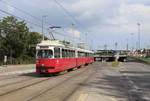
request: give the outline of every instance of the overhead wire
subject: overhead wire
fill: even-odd
[[[57,0],[53,0],[61,9],[62,7],[62,9],[73,21],[77,24],[81,26],[79,27],[83,27],[81,28],[85,29],[84,25],[79,22],[81,21],[79,21],[66,9],[62,3],[61,3]],[[74,23],[71,24],[74,25]]]
[[[19,19],[27,22],[38,27],[43,27],[39,25],[31,22],[22,18],[8,12],[4,10],[0,9],[0,12],[4,13],[8,15],[13,16]]]
[[[4,13],[11,16],[15,16],[14,17],[27,22],[28,23],[29,23],[38,27],[42,28],[43,27],[39,25],[32,22],[26,20],[20,17],[10,13],[1,9],[0,8],[0,12]],[[58,33],[54,33],[56,34],[68,37],[73,37],[71,36],[70,36],[63,34],[56,32]],[[43,28],[46,29],[47,31],[47,28]]]
[[[2,2],[7,5],[14,8],[19,11],[25,14],[30,16],[31,17],[39,21],[43,21],[41,19],[31,14],[30,13],[23,10],[14,6],[3,0],[0,1],[1,2]],[[26,22],[38,27],[42,28],[42,26],[34,23],[30,21],[24,19],[15,15],[8,12],[4,10],[0,9],[0,11],[8,15],[13,16],[21,20],[27,21]],[[55,31],[56,33],[54,34],[56,34],[69,37],[73,38],[75,37],[71,36],[59,33]],[[73,17],[70,13],[69,15],[69,13],[67,10],[66,11],[64,7],[65,12],[68,13],[69,16],[73,18],[76,23],[78,23],[78,21],[74,18]],[[59,4],[60,3],[56,1],[57,3],[58,4],[61,6],[61,4]],[[54,25],[47,23],[45,23],[51,25],[52,26]],[[48,30],[45,28],[44,28],[44,29]],[[64,29],[63,31],[65,32]],[[75,38],[78,39],[80,38]],[[62,5],[62,7],[63,7],[63,6]]]
[[[0,1],[1,2],[11,7],[12,7],[21,12],[28,15],[33,18],[39,21],[41,21],[43,20],[31,14],[30,13],[23,10],[19,8],[14,6],[3,0]],[[46,24],[53,26],[53,25],[46,22]]]
[[[81,26],[79,27],[83,27],[81,28],[85,30],[85,27],[82,25],[84,24],[82,24],[69,12],[64,6],[64,5],[57,0],[52,0],[61,8],[62,8],[62,9],[73,21],[77,24]],[[84,31],[85,37],[86,35],[86,33],[90,32],[88,31]],[[72,23],[72,27],[74,24],[75,23]]]

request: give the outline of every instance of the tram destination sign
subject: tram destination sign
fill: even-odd
[[[40,46],[40,48],[44,49],[49,48],[49,46]]]

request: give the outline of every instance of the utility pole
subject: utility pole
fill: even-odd
[[[43,15],[42,18],[42,29],[43,39],[44,41],[44,18],[48,17],[46,16],[48,15]]]
[[[85,33],[85,44],[88,48],[87,37],[88,33]]]
[[[126,50],[128,51],[129,43],[128,45],[128,40],[127,38]]]
[[[117,50],[118,43],[116,41],[115,46],[115,50]]]
[[[73,29],[75,24],[74,23],[70,24],[72,25],[72,29],[73,37],[73,42],[72,42],[74,45],[75,47],[75,34],[74,29]]]
[[[104,45],[104,50],[107,50],[107,44]]]
[[[134,40],[133,39],[134,33],[130,33],[131,37],[131,50],[135,49],[134,48]]]

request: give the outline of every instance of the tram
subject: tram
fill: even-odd
[[[93,63],[94,61],[93,54],[95,54],[91,51],[79,48],[72,47],[62,44],[60,41],[56,40],[43,40],[41,43],[37,44],[36,49],[36,72],[39,73],[43,74],[44,73],[59,73],[59,72],[68,70],[72,69],[85,65]]]

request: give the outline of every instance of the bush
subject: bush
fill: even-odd
[[[113,67],[119,67],[120,66],[120,62],[112,62],[111,65]]]
[[[143,63],[150,64],[150,59],[140,57],[136,57],[132,56],[132,58],[136,59],[138,61]]]
[[[0,66],[4,64],[2,63],[4,62],[0,61]]]
[[[14,58],[8,58],[8,60],[7,64],[34,64],[35,62],[35,58],[34,57],[24,56],[20,56],[22,57]]]

